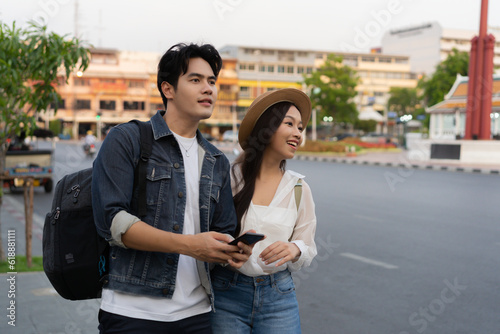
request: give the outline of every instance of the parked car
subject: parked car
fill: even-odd
[[[334,141],[340,141],[347,138],[357,137],[357,135],[353,133],[342,133],[332,137],[333,142]]]
[[[238,140],[238,132],[235,132],[231,130],[228,130],[223,133],[222,141],[228,141],[237,142]]]

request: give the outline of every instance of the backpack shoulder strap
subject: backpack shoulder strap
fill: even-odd
[[[138,190],[139,201],[138,206],[138,215],[140,219],[145,216],[147,211],[146,194],[146,182],[145,182],[147,170],[147,163],[152,152],[152,148],[153,138],[152,128],[150,122],[142,122],[138,120],[131,120],[138,125],[140,134],[140,158],[137,166],[135,172],[134,179],[134,185],[137,186]]]
[[[302,179],[298,179],[297,183],[294,187],[295,199],[297,210],[298,211],[300,204],[302,192]]]

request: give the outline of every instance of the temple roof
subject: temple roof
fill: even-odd
[[[469,77],[465,76],[457,75],[457,79],[448,93],[445,97],[445,100],[430,107],[428,107],[426,111],[430,113],[453,113],[457,111],[464,112],[466,111],[468,84]],[[496,112],[500,112],[500,75],[497,74],[493,75],[492,104],[492,110]]]

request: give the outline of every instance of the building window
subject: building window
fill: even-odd
[[[247,64],[240,64],[239,67],[240,70],[246,70],[247,68]]]
[[[380,97],[384,96],[384,92],[375,91],[374,94],[375,97]]]
[[[91,57],[91,61],[89,62],[96,64],[117,64],[118,62],[116,55],[110,54],[92,54]]]
[[[267,72],[272,73],[274,72],[274,65],[268,65],[267,68]]]
[[[379,62],[382,63],[391,63],[392,61],[392,59],[387,57],[379,57]]]
[[[51,103],[50,108],[55,110],[56,104],[58,109],[65,109],[65,99],[61,99],[63,100],[60,100],[54,103]]]
[[[250,88],[245,86],[241,86],[243,87],[240,87],[239,96],[243,98],[249,98],[250,96]]]
[[[298,66],[297,69],[297,73],[299,74],[303,74],[305,72],[305,68],[302,66]]]
[[[406,58],[396,58],[395,61],[398,64],[408,64],[408,59]]]
[[[74,81],[74,85],[77,86],[90,86],[90,81],[89,79],[75,78]]]
[[[362,56],[362,61],[365,62],[375,62],[375,57],[366,56]]]
[[[277,72],[280,73],[284,73],[285,71],[285,67],[282,65],[278,65],[277,68]]]
[[[251,71],[255,71],[255,64],[249,64],[248,66],[248,70]]]
[[[287,70],[286,68],[288,74],[293,74],[294,72],[294,67],[292,66],[287,66]]]
[[[317,53],[316,55],[316,59],[322,59],[327,58],[325,57],[327,56],[322,53]]]
[[[77,110],[87,109],[91,109],[91,101],[89,100],[78,100],[77,98],[76,103],[76,105],[75,106]]]
[[[308,52],[298,51],[297,55],[299,56],[297,57],[308,57]]]
[[[402,77],[402,73],[398,72],[388,72],[387,75],[388,78],[393,79],[401,79]]]
[[[311,67],[307,67],[306,70],[307,75],[308,74],[312,74],[313,70],[313,68]]]
[[[278,51],[278,60],[281,61],[294,61],[294,52],[288,51]]]
[[[274,53],[274,50],[261,50],[262,55],[274,55],[275,51]]]
[[[266,70],[266,66],[264,65],[260,65],[259,68],[259,72],[265,72]]]
[[[141,101],[124,101],[123,104],[123,110],[144,110],[145,103]]]
[[[103,110],[116,110],[116,101],[112,100],[101,100],[99,104],[99,108]]]
[[[353,67],[357,67],[358,65],[358,57],[352,56],[345,56],[343,60],[343,64],[349,66]]]
[[[133,80],[129,80],[127,83],[127,86],[130,88],[144,88],[145,84],[144,81]]]

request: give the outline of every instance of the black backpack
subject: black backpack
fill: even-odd
[[[51,211],[46,216],[43,231],[43,265],[44,271],[55,290],[65,299],[78,300],[101,298],[102,285],[106,283],[109,269],[108,261],[109,251],[109,244],[105,239],[98,235],[94,221],[91,196],[92,167],[64,176],[56,185]],[[141,157],[134,173],[134,184],[139,191],[138,216],[144,216],[146,209],[146,163],[151,155],[152,147],[152,129],[149,123],[132,120],[139,126],[141,143]]]

